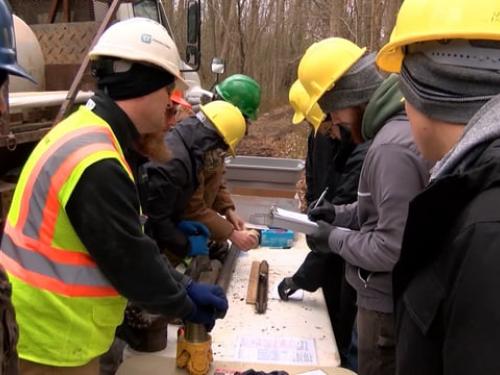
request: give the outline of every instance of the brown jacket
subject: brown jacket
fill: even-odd
[[[199,185],[189,201],[184,214],[184,219],[199,221],[208,227],[210,231],[212,240],[217,241],[223,241],[229,238],[234,229],[233,225],[219,214],[224,215],[227,209],[234,209],[235,206],[233,202],[224,177],[225,171],[224,161],[223,159],[215,165],[207,166],[198,173],[198,177]]]

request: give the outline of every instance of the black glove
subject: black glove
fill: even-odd
[[[318,207],[314,208],[316,201],[312,202],[309,206],[307,210],[308,218],[312,221],[317,222],[321,220],[331,224],[335,219],[336,215],[335,210],[335,206],[331,203],[323,199]]]
[[[317,221],[318,227],[311,235],[306,236],[306,240],[308,245],[312,251],[322,253],[330,253],[331,251],[329,244],[329,236],[334,227],[324,221]]]
[[[287,277],[282,280],[278,286],[278,293],[280,297],[280,299],[284,301],[288,301],[290,295],[291,295],[300,289],[294,282],[292,278],[291,277]]]

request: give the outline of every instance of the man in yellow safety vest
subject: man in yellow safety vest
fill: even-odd
[[[121,323],[127,299],[153,312],[182,318],[211,328],[217,316],[224,314],[228,306],[223,291],[219,287],[196,283],[173,269],[161,256],[155,242],[143,234],[140,217],[141,210],[135,182],[139,165],[148,157],[163,161],[169,156],[162,137],[170,122],[166,111],[172,104],[168,98],[176,86],[182,89],[185,83],[180,75],[178,50],[165,29],[153,20],[134,18],[113,25],[105,31],[89,54],[93,64],[92,71],[97,80],[98,92],[88,103],[53,128],[39,143],[30,156],[19,178],[1,244],[0,261],[7,271],[13,290],[13,300],[20,332],[18,347],[21,371],[28,374],[99,374],[99,356],[108,350],[114,337],[116,327]]]

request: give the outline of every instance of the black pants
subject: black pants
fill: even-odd
[[[333,253],[327,254],[310,252],[300,267],[292,277],[295,284],[305,290],[311,292],[315,291],[321,287],[323,291],[330,319],[337,343],[343,365],[350,347],[352,331],[356,314],[356,291],[346,282],[344,269],[345,265],[344,260],[339,256]]]
[[[394,315],[380,312],[367,310],[359,307],[357,319],[358,339],[358,375],[395,375],[395,343],[394,320]]]

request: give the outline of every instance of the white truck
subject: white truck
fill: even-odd
[[[62,104],[68,97],[70,89],[91,45],[103,22],[110,17],[111,22],[140,16],[153,19],[163,24],[174,38],[173,31],[162,0],[84,0],[80,1],[58,0],[9,0],[15,15],[15,33],[19,63],[36,79],[37,85],[15,77],[11,78],[8,93],[10,112],[0,119],[0,211],[0,228],[9,206],[18,172],[35,144],[51,127]],[[202,91],[197,71],[200,64],[200,0],[190,0],[186,2],[187,25],[185,77],[190,85],[188,96],[197,104]],[[82,76],[80,90],[75,91],[74,104],[85,102],[92,94],[95,87],[88,66]],[[64,22],[53,22],[62,18]],[[71,18],[78,18],[76,22]]]

